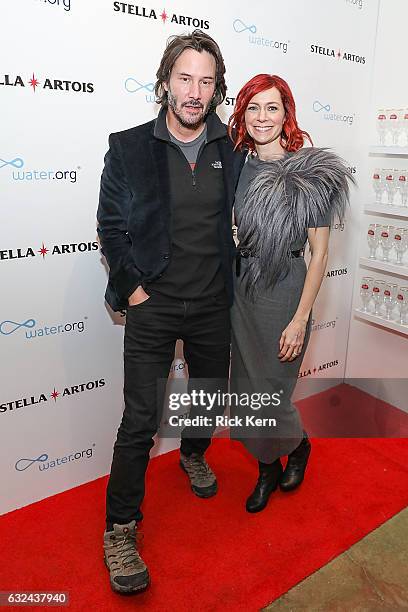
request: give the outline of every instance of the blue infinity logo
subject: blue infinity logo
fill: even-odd
[[[329,112],[331,108],[331,107],[328,103],[327,105],[323,105],[317,100],[316,100],[313,105],[313,110],[316,112],[318,112],[324,109],[325,111]]]
[[[125,88],[128,92],[133,93],[143,89],[151,93],[154,91],[155,85],[152,83],[143,84],[138,81],[132,77],[130,77],[126,79],[125,84]]]
[[[36,322],[34,319],[29,319],[21,323],[18,323],[13,321],[7,320],[3,321],[0,325],[0,333],[4,335],[9,335],[13,333],[22,327],[31,328],[35,326]]]
[[[37,458],[35,459],[27,459],[23,458],[17,461],[15,465],[15,469],[18,471],[24,471],[30,467],[35,463],[38,462],[43,462],[47,460],[48,459],[48,455],[44,453]]]
[[[252,25],[248,26],[240,19],[235,19],[233,23],[233,27],[234,29],[237,33],[241,33],[247,30],[254,34],[258,31],[255,25]]]
[[[24,163],[23,159],[17,157],[12,160],[8,161],[0,158],[0,168],[10,165],[16,168],[22,168],[24,164]]]

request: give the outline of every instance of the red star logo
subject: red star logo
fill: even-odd
[[[61,394],[59,392],[55,390],[55,386],[54,389],[50,396],[51,397],[53,398],[56,403],[56,401],[57,397]]]
[[[341,57],[341,50],[339,49],[337,53],[337,56],[339,60]]]
[[[164,23],[165,23],[168,17],[168,14],[167,16],[166,12],[164,8],[163,11],[160,16],[163,22]]]
[[[46,254],[47,254],[49,250],[45,247],[44,243],[42,243],[42,248],[38,251],[43,257],[44,258]]]
[[[32,77],[29,81],[30,86],[32,86],[35,93],[35,91],[36,86],[38,86],[40,82],[35,78],[34,73],[33,73]]]

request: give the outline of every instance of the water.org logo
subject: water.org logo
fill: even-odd
[[[156,21],[161,20],[162,24],[166,24],[167,22],[188,27],[198,28],[202,30],[207,30],[210,26],[208,20],[197,17],[193,17],[181,14],[167,14],[165,9],[161,9],[161,14],[158,9],[151,8],[139,5],[130,4],[122,2],[114,1],[113,4],[113,8],[114,12],[119,12]]]
[[[316,99],[313,103],[313,108],[314,112],[319,114],[319,115],[322,120],[334,122],[343,124],[348,126],[352,126],[355,120],[355,113],[349,114],[341,112],[335,112],[332,108],[330,104],[323,103]]]
[[[145,102],[150,103],[155,103],[155,97],[154,93],[155,85],[153,82],[144,83],[140,81],[133,77],[128,77],[125,81],[124,86],[126,91],[131,94],[138,93],[144,95]]]
[[[344,0],[344,1],[347,5],[351,6],[360,10],[363,8],[363,0]]]
[[[339,60],[343,60],[349,62],[357,63],[362,65],[366,63],[366,57],[352,53],[348,51],[342,51],[341,49],[335,50],[335,49],[322,46],[319,44],[310,44],[310,53],[315,54],[329,58],[333,58]]]
[[[17,460],[15,464],[15,471],[23,472],[33,467],[37,467],[39,471],[43,471],[59,467],[65,464],[83,459],[92,459],[95,447],[95,442],[89,448],[78,451],[73,451],[66,455],[61,457],[50,459],[48,453],[43,453],[35,458],[22,458]]]
[[[42,256],[43,260],[49,255],[66,255],[78,253],[85,253],[99,250],[99,244],[97,241],[87,242],[64,244],[55,244],[48,249],[43,242],[41,247],[38,251],[35,247],[22,247],[11,249],[6,249],[0,250],[0,261],[7,261],[19,259],[31,259],[35,257]]]
[[[51,399],[56,403],[58,398],[71,397],[74,395],[86,392],[91,392],[104,387],[106,383],[106,379],[102,378],[96,380],[92,380],[85,383],[76,384],[69,387],[65,387],[61,393],[54,385],[53,391],[51,393],[47,392],[36,393],[26,397],[20,398],[10,401],[3,402],[0,406],[0,413],[5,413],[27,407],[41,404],[47,402]]]
[[[63,8],[65,12],[66,11],[70,11],[71,7],[71,0],[34,0],[38,3],[39,2],[54,6]]]
[[[335,320],[327,321],[322,321],[316,322],[315,319],[312,319],[311,324],[311,330],[312,332],[316,332],[329,329],[335,329],[338,318],[337,316]]]
[[[253,24],[247,24],[239,18],[236,18],[231,25],[237,34],[241,35],[243,40],[246,40],[249,44],[263,47],[267,47],[285,54],[287,53],[288,47],[290,40],[284,41],[280,41],[273,38],[266,38],[258,35],[257,25]]]
[[[5,320],[0,323],[0,334],[4,336],[10,336],[15,333],[24,334],[25,340],[31,340],[60,334],[81,333],[85,331],[85,322],[88,318],[85,316],[82,320],[74,322],[69,322],[50,325],[38,325],[35,319],[31,318],[18,322],[11,320]]]
[[[26,85],[32,88],[33,92],[36,92],[37,88],[40,90],[44,90],[56,92],[92,93],[94,92],[94,84],[90,82],[84,82],[68,80],[52,79],[48,77],[38,79],[33,71],[31,78],[27,78],[25,82],[21,75],[14,75],[9,73],[0,75],[0,86],[5,86],[19,88],[19,89],[26,88]]]
[[[0,158],[0,171],[3,170],[0,176],[5,174],[9,179],[16,181],[27,181],[31,182],[40,181],[48,181],[55,180],[63,182],[77,183],[78,173],[81,169],[80,165],[75,169],[66,170],[34,169],[28,169],[24,168],[24,160],[20,157],[15,157],[12,159],[6,159]]]
[[[184,370],[185,370],[186,366],[185,362],[181,360],[176,360],[172,365],[170,369],[170,373],[174,373],[181,372]]]

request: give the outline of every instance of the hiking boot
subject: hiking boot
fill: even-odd
[[[180,453],[180,465],[189,477],[192,491],[198,496],[204,498],[210,497],[216,494],[217,490],[217,484],[216,477],[203,456],[197,453],[193,453],[189,456],[186,456]]]
[[[110,573],[110,581],[112,589],[119,593],[130,593],[138,591],[147,587],[150,579],[148,571],[136,548],[136,536],[141,534],[136,534],[136,523],[134,520],[127,524],[122,525],[116,524],[113,525],[113,531],[104,532],[104,557],[105,563]]]

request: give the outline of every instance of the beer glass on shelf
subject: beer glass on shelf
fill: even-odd
[[[372,182],[373,180],[373,187],[375,194],[375,200],[377,203],[381,203],[382,198],[382,194],[384,190],[384,182],[382,179],[381,174],[381,170],[378,168],[376,168],[373,173]]]
[[[367,235],[367,240],[370,251],[369,258],[372,259],[376,259],[376,253],[379,243],[379,237],[381,225],[379,224],[373,223],[369,225]]]
[[[384,300],[384,293],[385,281],[376,279],[373,281],[372,296],[374,303],[374,314],[377,316],[381,316],[380,309],[382,304]]]
[[[377,131],[379,135],[380,143],[380,145],[384,146],[385,144],[385,140],[387,129],[387,118],[384,109],[380,109],[377,114]]]
[[[402,130],[405,135],[405,140],[406,138],[405,145],[408,146],[408,108],[405,108],[403,112],[402,121]]]
[[[398,291],[398,285],[394,283],[386,283],[384,289],[384,301],[386,313],[386,319],[389,320],[391,319],[391,313],[396,303],[396,299]]]
[[[397,112],[397,116],[398,136],[396,145],[397,144],[401,144],[403,136],[404,124],[404,120],[405,110],[403,109],[399,109],[395,112]]]
[[[408,247],[408,229],[400,227],[395,229],[394,234],[394,246],[396,251],[397,259],[396,263],[399,265],[403,265],[402,259],[404,254]]]
[[[392,205],[394,200],[394,196],[396,191],[396,187],[395,172],[393,169],[387,169],[386,171],[385,182],[385,187],[387,195],[389,205]]]
[[[395,228],[391,225],[382,225],[380,229],[380,236],[379,241],[383,252],[383,256],[382,260],[385,262],[389,262],[389,253],[393,245],[394,232]]]
[[[388,112],[388,123],[392,138],[392,145],[397,146],[399,139],[400,127],[398,113],[395,109],[390,109]]]
[[[400,196],[401,206],[405,206],[407,205],[408,193],[408,171],[406,170],[400,170],[398,174],[398,188]]]
[[[363,277],[361,281],[360,288],[360,294],[363,305],[362,312],[368,312],[368,305],[371,299],[372,295],[372,289],[374,280],[373,277]]]
[[[408,309],[408,286],[400,286],[397,295],[397,302],[399,310],[400,319],[399,323],[406,326],[406,316]]]

